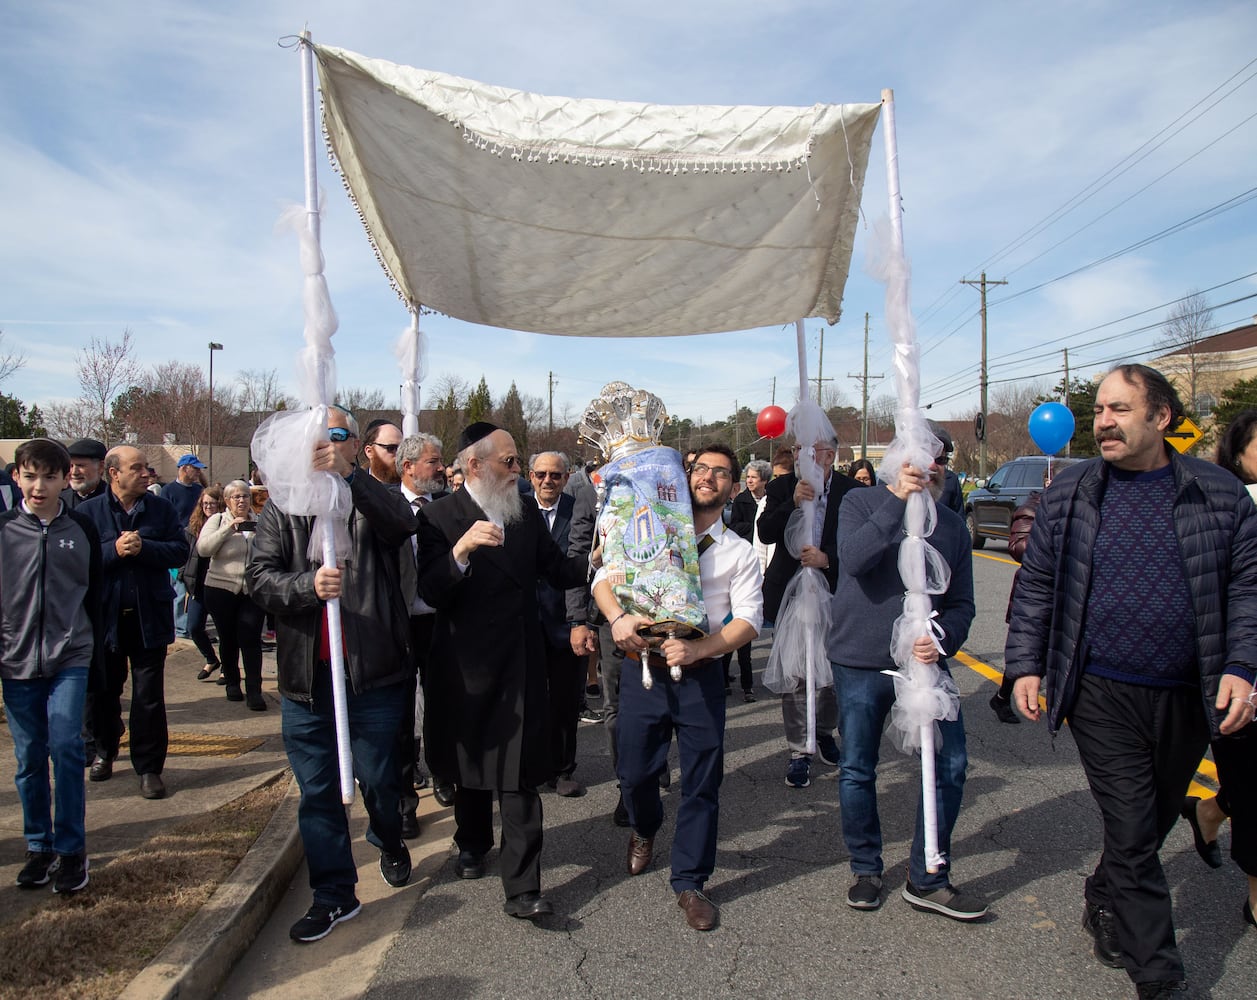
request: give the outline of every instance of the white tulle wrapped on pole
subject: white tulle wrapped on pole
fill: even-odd
[[[427,339],[419,325],[419,310],[417,306],[411,306],[411,323],[401,334],[393,348],[401,372],[401,407],[403,436],[410,437],[418,433],[418,419],[421,403],[421,384],[426,375]]]

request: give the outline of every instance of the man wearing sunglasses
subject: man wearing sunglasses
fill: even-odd
[[[412,863],[402,837],[401,773],[396,754],[396,737],[403,720],[408,678],[414,674],[409,647],[409,607],[402,594],[398,554],[415,530],[415,518],[401,493],[364,474],[357,466],[358,432],[355,417],[337,406],[328,409],[328,436],[313,446],[312,469],[342,476],[348,484],[352,506],[346,520],[351,551],[344,563],[332,567],[312,562],[308,554],[314,518],[285,514],[272,502],[261,513],[247,571],[250,595],[276,619],[278,685],[282,698],[282,731],[288,758],[301,790],[298,818],[313,894],[313,907],[289,930],[292,940],[305,944],[325,937],[338,923],[356,916],[361,908],[354,889],[357,877],[348,822],[339,789],[330,660],[333,641],[343,643],[349,730],[353,748],[353,765],[369,819],[367,840],[380,851],[379,870],[386,883],[397,888],[409,881]],[[330,635],[326,604],[335,597],[340,599],[342,633]]]
[[[504,912],[516,918],[535,919],[554,911],[540,891],[542,807],[537,788],[554,774],[547,725],[546,647],[538,603],[538,585],[543,580],[560,590],[585,584],[588,561],[584,555],[569,558],[552,537],[538,505],[521,497],[517,485],[521,462],[512,435],[483,420],[466,427],[458,440],[459,462],[466,475],[464,489],[426,505],[418,517],[418,593],[437,611],[428,674],[425,736],[429,742],[428,761],[434,772],[455,779],[455,842],[460,850],[454,871],[460,878],[475,879],[485,874],[485,858],[494,843],[492,816],[493,797],[498,799],[502,829],[500,871],[506,898]]]
[[[370,421],[363,435],[363,451],[368,463],[370,475],[381,482],[395,485],[401,481],[397,466],[396,455],[403,438],[401,430],[392,422],[381,419]]]

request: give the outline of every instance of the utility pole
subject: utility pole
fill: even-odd
[[[549,434],[552,439],[553,433],[553,402],[554,388],[556,383],[552,370],[548,374],[549,406],[549,420],[548,424]]]
[[[771,405],[775,405],[775,399],[776,383],[777,379],[775,375],[772,379],[771,400],[770,399]]]
[[[862,386],[862,409],[860,455],[861,460],[867,459],[868,402],[868,385],[870,378],[881,379],[883,375],[870,376],[868,370],[869,315],[866,311],[865,317],[864,338],[864,358],[863,375],[849,374],[848,377],[861,382]]]
[[[1070,392],[1068,348],[1065,348],[1063,352],[1064,356],[1064,405],[1069,409]],[[1067,442],[1066,447],[1066,456],[1070,456],[1070,446],[1071,442]]]
[[[962,279],[960,283],[980,288],[981,298],[981,351],[980,374],[980,410],[984,423],[987,417],[988,403],[987,340],[987,298],[986,294],[988,285],[1007,285],[1007,280],[989,281],[983,270],[978,281]],[[979,477],[987,477],[987,450],[985,432],[979,444]]]
[[[824,334],[823,326],[820,330],[820,344],[818,366],[818,377],[808,380],[817,383],[817,404],[823,408],[822,397],[823,382],[833,381],[832,378],[823,378],[823,356]]]
[[[740,433],[739,434],[740,428],[738,404],[737,400],[735,398],[734,413],[734,425],[735,443],[734,448],[735,452],[739,449]]]

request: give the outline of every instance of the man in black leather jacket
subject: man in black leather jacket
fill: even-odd
[[[314,896],[312,908],[289,932],[293,940],[305,943],[323,938],[338,923],[357,915],[360,908],[354,889],[357,878],[347,821],[339,787],[330,662],[332,640],[344,643],[347,704],[354,770],[370,821],[366,839],[380,850],[380,874],[395,888],[407,883],[412,865],[401,835],[400,778],[394,739],[403,716],[407,677],[413,673],[408,646],[408,607],[400,589],[398,550],[415,530],[415,519],[402,495],[356,468],[357,425],[350,413],[333,407],[328,418],[330,440],[315,444],[313,468],[337,473],[347,480],[353,505],[347,523],[352,553],[343,567],[316,566],[307,556],[313,518],[285,514],[269,501],[260,517],[247,575],[252,598],[276,618],[277,662],[285,748],[302,792],[298,818]],[[328,637],[326,601],[340,598],[342,636]]]

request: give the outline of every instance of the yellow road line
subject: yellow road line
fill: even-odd
[[[978,551],[974,551],[973,555],[978,558],[986,559],[991,561],[1000,562],[1019,567],[1020,563],[1011,558],[993,555]]]
[[[1210,798],[1215,794],[1218,780],[1216,768],[1212,761],[1205,758],[1199,764],[1196,775],[1189,788],[1189,793],[1204,798]],[[981,676],[997,684],[1002,681],[1002,673],[989,665],[959,650],[953,658]],[[1046,698],[1040,694],[1039,701],[1041,710],[1046,711]],[[1212,782],[1215,787],[1209,787],[1200,783],[1200,779]]]

